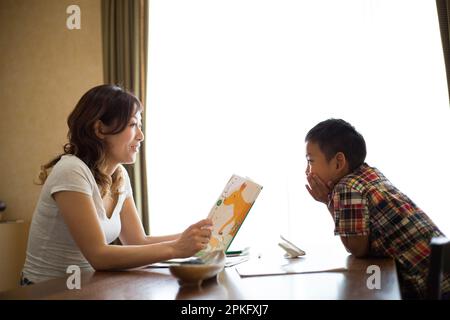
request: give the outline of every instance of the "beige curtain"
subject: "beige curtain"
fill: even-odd
[[[450,0],[436,0],[437,9],[441,36],[444,55],[446,71],[448,87],[449,98],[450,100],[450,36],[449,32],[450,16]]]
[[[102,0],[102,29],[104,72],[104,83],[117,84],[132,92],[145,104],[146,100],[147,51],[148,19],[148,0]],[[149,231],[149,226],[146,177],[145,156],[145,139],[135,164],[125,166],[129,174],[133,190],[134,197],[138,211],[141,215],[142,222],[147,235]],[[143,128],[145,131],[145,117],[143,117]]]

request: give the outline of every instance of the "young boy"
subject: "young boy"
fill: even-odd
[[[365,164],[366,148],[364,138],[349,123],[339,119],[329,119],[318,124],[308,132],[305,139],[306,145],[307,168],[306,172],[308,184],[306,188],[314,199],[327,205],[335,224],[335,235],[339,235],[346,249],[356,257],[375,256],[387,256],[395,259],[399,275],[402,297],[406,299],[419,299],[425,297],[430,250],[429,244],[432,237],[444,235],[424,212],[420,209],[405,195],[397,189],[375,168]],[[446,274],[443,281],[443,293],[446,297],[450,292],[450,276]]]

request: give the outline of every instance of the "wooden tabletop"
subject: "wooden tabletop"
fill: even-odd
[[[394,300],[401,299],[398,280],[394,261],[390,259],[359,259],[347,254],[334,255],[330,252],[322,253],[321,258],[340,262],[346,266],[347,270],[343,271],[247,277],[241,277],[236,270],[236,266],[226,268],[215,278],[204,281],[200,286],[183,286],[171,275],[169,270],[164,268],[149,268],[110,272],[86,272],[81,274],[81,289],[68,290],[66,282],[67,278],[56,279],[9,291],[0,293],[0,299],[108,299],[115,300],[130,299],[141,300],[145,299],[156,300],[190,299],[197,300],[304,300],[328,300],[355,299],[372,300],[383,299]],[[378,266],[380,271],[380,289],[367,287],[368,280],[372,273],[368,273],[367,268],[372,265]],[[284,262],[290,263],[287,258]]]

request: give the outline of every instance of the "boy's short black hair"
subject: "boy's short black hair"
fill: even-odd
[[[363,136],[349,123],[341,119],[329,119],[319,123],[308,132],[305,138],[305,142],[310,142],[317,143],[321,151],[324,153],[327,160],[328,161],[339,152],[342,152],[345,156],[349,164],[350,173],[364,163],[366,155],[366,145]]]

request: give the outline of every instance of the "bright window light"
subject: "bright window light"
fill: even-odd
[[[232,0],[226,1],[204,0],[167,0],[150,2],[150,18],[147,117],[146,133],[150,219],[151,233],[156,235],[181,231],[190,224],[206,217],[232,173],[252,178],[264,188],[233,243],[232,247],[277,245],[280,233],[291,239],[302,248],[317,242],[334,241],[332,220],[324,205],[314,201],[306,190],[304,137],[308,130],[320,121],[333,117],[348,120],[365,137],[368,149],[367,163],[381,170],[391,182],[423,209],[446,234],[450,237],[450,214],[448,206],[450,171],[450,115],[443,57],[436,8],[434,1],[384,0],[301,1],[297,0]]]

